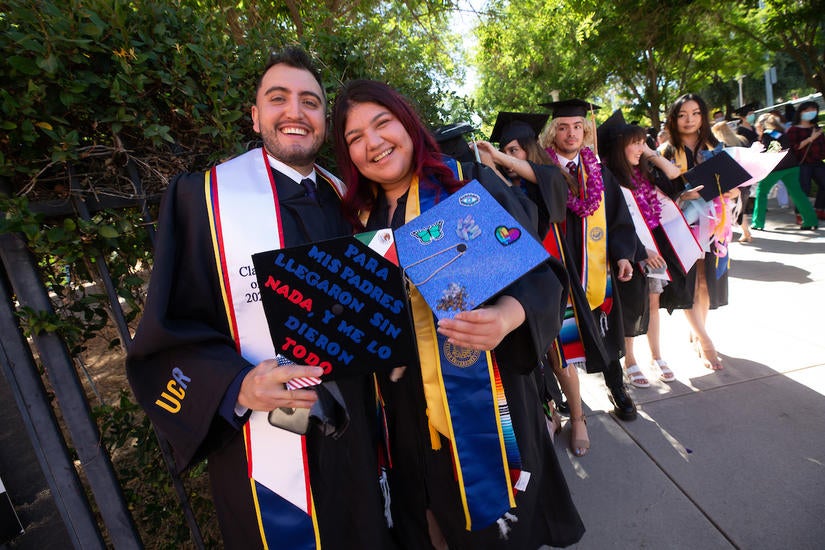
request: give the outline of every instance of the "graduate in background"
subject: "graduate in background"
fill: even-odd
[[[818,219],[825,220],[825,161],[825,136],[818,125],[819,107],[815,101],[807,101],[799,104],[793,119],[793,123],[788,129],[786,134],[791,148],[799,162],[799,172],[800,184],[806,195],[810,192],[812,181],[816,181],[818,187],[814,205]]]
[[[313,163],[326,135],[326,97],[319,75],[305,51],[291,47],[272,55],[258,83],[251,113],[254,130],[262,135],[264,145],[203,173],[181,174],[170,183],[161,205],[158,242],[145,311],[127,357],[127,373],[135,395],[160,433],[171,445],[180,471],[207,457],[213,498],[225,548],[264,548],[315,549],[322,540],[324,549],[392,548],[378,481],[376,407],[371,376],[356,377],[310,389],[287,390],[285,383],[294,378],[320,376],[322,368],[299,365],[279,366],[260,300],[254,299],[256,281],[250,255],[254,253],[352,234],[340,211],[341,182]],[[274,426],[268,422],[269,410],[313,407],[305,437]],[[324,421],[330,411],[319,405],[329,398],[346,409],[339,423]]]
[[[692,331],[691,338],[705,367],[714,370],[724,368],[706,328],[707,311],[726,305],[728,300],[728,266],[727,245],[731,234],[729,200],[738,194],[738,190],[734,189],[706,205],[702,214],[706,219],[699,224],[711,219],[715,226],[708,242],[699,243],[706,249],[705,259],[697,262],[685,278],[675,277],[662,293],[661,305],[669,310],[678,309],[684,310]],[[720,144],[711,132],[706,104],[702,98],[695,94],[684,94],[673,103],[668,111],[666,126],[671,136],[669,142],[659,148],[659,153],[678,167],[682,174],[703,160],[703,152],[712,150]],[[682,200],[698,200],[691,194],[680,196]]]
[[[562,260],[568,273],[568,301],[562,333],[547,354],[547,368],[542,374],[542,383],[547,385],[553,401],[562,402],[555,387],[556,379],[567,400],[570,417],[570,448],[575,456],[584,456],[591,447],[581,400],[577,363],[583,362],[594,372],[600,371],[607,362],[606,353],[581,285],[577,269],[564,240],[555,238],[564,233],[560,226],[566,219],[567,188],[573,184],[572,178],[551,161],[547,153],[538,145],[537,136],[549,117],[548,114],[500,112],[489,139],[500,144],[498,150],[485,140],[474,143],[484,161],[507,175],[514,187],[520,189],[539,207],[539,234],[549,252]],[[575,351],[565,350],[565,344],[570,344],[569,334],[582,335],[576,342],[582,346]],[[554,433],[561,429],[560,417],[551,405],[550,412]],[[561,245],[559,250],[555,250],[555,244]]]
[[[579,98],[542,104],[552,110],[552,118],[539,137],[539,143],[547,151],[552,161],[570,174],[574,183],[568,191],[567,207],[564,236],[578,271],[592,314],[600,329],[604,346],[607,351],[607,362],[602,371],[617,418],[627,421],[637,417],[636,407],[623,385],[623,373],[620,360],[624,353],[624,336],[620,301],[616,297],[612,287],[614,280],[627,281],[632,277],[632,262],[636,255],[636,233],[618,184],[610,172],[601,166],[593,150],[584,145],[595,137],[595,127],[587,119],[587,114],[599,108]]]
[[[634,337],[646,333],[651,355],[651,367],[662,382],[672,382],[676,377],[662,356],[660,346],[659,297],[667,283],[666,279],[650,276],[643,270],[642,265],[654,270],[675,271],[679,269],[679,263],[661,224],[661,204],[656,189],[668,196],[673,195],[675,189],[681,186],[681,182],[674,183],[670,180],[679,178],[681,171],[648,146],[643,132],[636,126],[625,124],[621,112],[617,111],[598,128],[598,141],[602,160],[623,187],[631,193],[624,192],[626,201],[633,201],[645,224],[644,230],[637,227],[637,231],[647,231],[648,239],[639,234],[642,254],[638,254],[631,281],[617,283],[617,289],[622,301],[626,351],[624,368],[630,383],[636,387],[645,388],[650,386],[649,379],[639,366],[634,353]],[[644,243],[654,244],[655,249],[645,248]],[[670,200],[664,197],[660,200]]]
[[[577,542],[585,531],[570,497],[547,430],[534,371],[544,351],[558,332],[565,293],[559,278],[565,275],[557,262],[549,260],[508,287],[487,305],[435,323],[432,312],[414,286],[411,295],[421,368],[407,368],[402,377],[378,376],[378,383],[386,408],[392,464],[389,475],[395,538],[405,548],[537,548],[542,545],[566,546]],[[332,113],[338,165],[349,188],[344,200],[345,211],[356,229],[398,228],[462,185],[443,161],[438,147],[407,100],[382,82],[358,80],[347,83],[338,93]],[[498,179],[481,183],[527,231],[535,225],[506,183]],[[468,407],[491,407],[493,394],[509,414],[501,417],[501,431],[485,423],[486,414],[465,415],[464,422],[452,422],[454,415]],[[498,453],[464,455],[468,435],[477,441],[479,432],[506,449],[506,465]],[[461,370],[483,389],[466,400],[466,384],[454,384],[456,354],[473,357],[474,365]],[[484,275],[495,277],[495,265]]]

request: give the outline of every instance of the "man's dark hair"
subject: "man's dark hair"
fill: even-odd
[[[326,99],[326,92],[321,77],[320,72],[314,64],[309,54],[302,48],[298,46],[288,46],[279,51],[273,51],[260,75],[256,88],[256,95],[262,84],[263,77],[271,67],[280,64],[284,64],[291,67],[305,70],[311,73],[318,83],[321,89],[325,101]]]

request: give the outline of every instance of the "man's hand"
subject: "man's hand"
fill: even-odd
[[[491,350],[498,346],[505,336],[523,323],[525,319],[524,309],[516,299],[510,296],[503,296],[493,305],[469,311],[460,312],[452,319],[443,319],[439,321],[437,331],[448,338],[449,342],[460,347],[479,350]]]
[[[286,390],[285,383],[289,380],[300,377],[319,377],[324,374],[322,368],[303,365],[278,366],[277,359],[267,359],[258,364],[245,376],[241,386],[238,398],[238,404],[248,409],[259,411],[270,411],[280,407],[295,408],[310,408],[317,399],[317,392],[310,390]]]
[[[631,263],[626,259],[621,259],[617,261],[617,275],[618,280],[624,282],[628,281],[632,278],[633,270]]]

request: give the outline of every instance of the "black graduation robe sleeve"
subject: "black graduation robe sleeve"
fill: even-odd
[[[510,368],[526,373],[535,368],[559,332],[567,299],[566,289],[562,282],[567,279],[563,264],[551,257],[501,292],[502,295],[508,295],[519,301],[525,311],[526,319],[522,325],[506,336],[494,351],[503,357],[507,357],[507,361],[501,363],[502,368]],[[499,178],[485,179],[479,180],[491,194],[537,241],[542,242],[537,233],[536,207],[519,191],[511,188]],[[531,207],[525,211],[525,206]]]
[[[524,183],[527,187],[529,197],[538,205],[541,222],[539,229],[539,234],[546,234],[550,223],[563,222],[566,218],[568,186],[562,171],[558,166],[530,163],[537,180],[535,184],[528,182]]]
[[[215,258],[206,210],[203,172],[180,175],[170,183],[161,204],[154,263],[147,300],[141,321],[128,351],[126,366],[128,378],[136,397],[160,433],[171,445],[178,470],[181,471],[227,441],[237,432],[218,412],[224,394],[239,372],[251,365],[237,353],[230,333],[220,292]]]

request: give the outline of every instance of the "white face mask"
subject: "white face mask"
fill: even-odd
[[[800,118],[801,120],[806,121],[811,121],[815,119],[817,115],[817,111],[813,110],[809,111],[808,111],[801,113]]]

